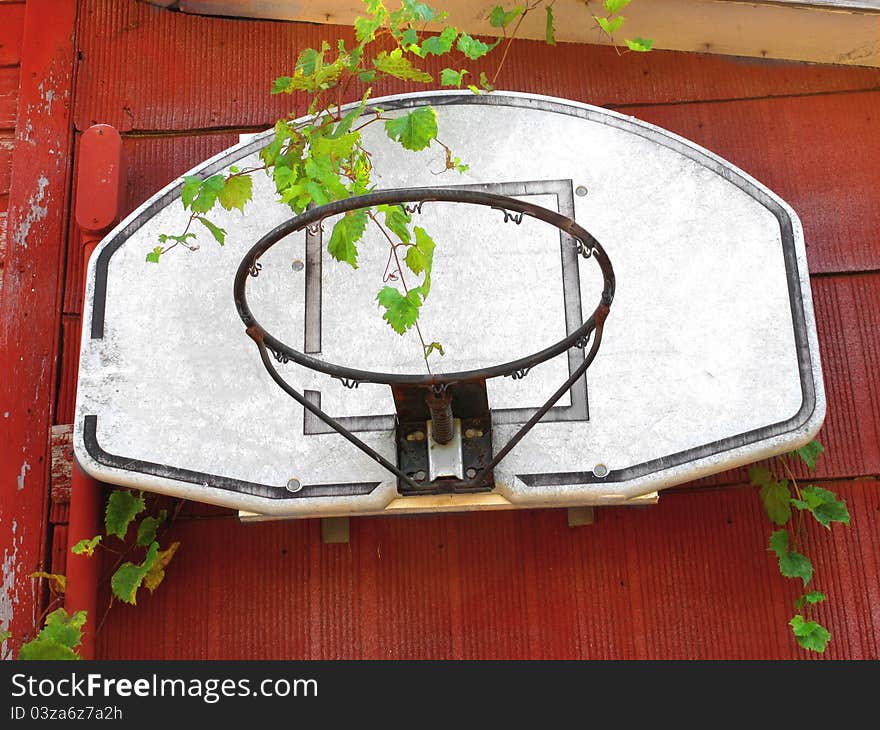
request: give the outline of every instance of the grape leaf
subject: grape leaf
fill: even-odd
[[[272,94],[287,93],[291,93],[294,89],[292,84],[293,78],[289,76],[281,76],[274,79],[270,92]]]
[[[782,575],[787,578],[801,578],[804,586],[809,583],[813,574],[813,567],[809,559],[805,556],[797,552],[790,551],[779,557],[779,568]]]
[[[647,52],[652,49],[654,42],[652,39],[646,39],[639,37],[635,37],[637,38],[625,40],[626,44],[631,51],[640,52]]]
[[[790,538],[789,533],[785,530],[777,530],[772,533],[771,534],[769,542],[769,550],[773,551],[780,559],[789,552]]]
[[[442,55],[447,53],[451,50],[452,46],[458,35],[458,29],[447,25],[439,35],[427,37],[422,41],[421,46],[422,53],[426,55]]]
[[[754,467],[748,471],[752,483],[760,488],[760,499],[771,521],[778,525],[785,525],[791,519],[791,495],[787,480],[776,481],[766,467]]]
[[[810,470],[816,469],[815,468],[818,457],[825,451],[824,447],[819,441],[814,439],[804,446],[796,450],[795,452],[804,462]]]
[[[620,16],[616,18],[597,18],[598,23],[604,32],[610,36],[622,26],[624,22],[624,16]]]
[[[556,45],[555,32],[555,17],[552,9],[552,5],[548,5],[546,8],[546,17],[545,40],[548,45],[554,46]]]
[[[184,176],[184,184],[181,190],[181,200],[185,208],[189,208],[196,197],[201,186],[202,180],[197,176]]]
[[[436,341],[434,341],[425,347],[425,356],[426,358],[431,355],[432,352],[436,350],[441,356],[445,355],[444,349],[441,343]]]
[[[509,11],[505,11],[502,6],[495,6],[491,11],[489,17],[490,26],[497,28],[506,28],[509,24],[523,13],[524,9],[522,6],[515,6]]]
[[[114,596],[120,600],[136,606],[136,595],[146,576],[156,563],[158,558],[158,543],[154,541],[149,547],[143,563],[137,564],[126,562],[117,569],[111,578],[111,588]]]
[[[393,140],[400,143],[406,150],[418,151],[427,148],[436,137],[438,131],[436,113],[432,106],[424,106],[397,118],[386,120],[385,125],[386,133]]]
[[[129,524],[141,512],[145,509],[145,502],[141,495],[136,496],[128,490],[117,489],[112,492],[107,502],[105,512],[105,530],[108,535],[115,535],[121,539],[125,539]]]
[[[50,573],[43,571],[35,571],[28,576],[31,578],[43,578],[47,580],[51,591],[57,594],[63,594],[66,590],[66,576],[59,574]]]
[[[232,210],[238,208],[243,214],[245,204],[252,199],[252,179],[246,175],[236,175],[226,179],[222,190],[219,194],[219,200],[222,207],[227,210]]]
[[[786,479],[781,481],[773,481],[762,487],[759,494],[762,502],[768,515],[773,522],[778,525],[784,525],[791,519],[791,496]]]
[[[146,262],[157,263],[158,265],[161,256],[163,252],[162,246],[157,246],[151,251],[147,253],[146,258]]]
[[[44,639],[36,639],[21,646],[18,657],[19,660],[55,661],[60,660],[80,660],[81,658],[77,653],[70,648],[55,641]]]
[[[450,68],[446,68],[441,71],[441,86],[455,86],[460,88],[464,77],[468,72],[467,70],[463,69],[457,72]]]
[[[604,0],[603,5],[610,15],[618,12],[630,3],[630,0]]]
[[[92,556],[98,544],[102,540],[102,535],[97,535],[90,539],[86,538],[79,541],[71,548],[71,553],[78,555]]]
[[[377,206],[376,211],[385,214],[385,224],[403,243],[409,243],[411,239],[411,234],[408,226],[411,221],[411,215],[407,213],[401,205],[384,205]]]
[[[321,69],[323,65],[324,54],[329,49],[329,45],[326,41],[322,43],[322,47],[320,51],[313,48],[306,48],[298,56],[295,66],[295,71],[299,71],[303,75],[309,76],[313,75]]]
[[[140,546],[148,546],[155,540],[158,527],[167,519],[167,510],[164,509],[159,512],[157,516],[148,516],[143,519],[138,527],[136,544]]]
[[[414,67],[409,59],[402,56],[401,49],[395,49],[389,53],[382,51],[373,61],[374,67],[381,72],[402,80],[413,81],[424,83],[429,83],[433,81],[433,77],[425,71]]]
[[[50,613],[46,618],[44,627],[37,638],[50,639],[73,649],[81,642],[81,630],[87,619],[87,612],[83,610],[77,611],[71,616],[65,609],[59,608]]]
[[[370,18],[362,16],[358,16],[354,21],[355,35],[356,39],[360,44],[374,40],[376,32],[382,24],[382,19],[375,17]]]
[[[413,28],[409,28],[403,32],[400,40],[402,45],[408,50],[413,50],[421,52],[417,45],[419,40],[417,31]],[[414,45],[416,49],[412,49]]]
[[[806,604],[814,605],[825,601],[826,597],[822,592],[814,591],[803,595],[796,600],[794,604],[796,609],[800,609]]]
[[[828,490],[810,485],[801,489],[801,499],[791,500],[798,509],[809,511],[821,525],[830,529],[830,522],[840,522],[848,525],[851,519],[844,501],[838,499],[836,494]]]
[[[500,39],[493,44],[489,45],[463,32],[459,37],[457,43],[457,47],[465,56],[471,60],[476,60],[484,56],[497,46],[500,41]]]
[[[334,226],[328,246],[328,251],[333,258],[339,261],[346,262],[356,269],[358,252],[355,244],[363,235],[367,222],[367,210],[358,210],[347,212]]]
[[[44,626],[34,640],[23,645],[19,654],[19,659],[26,660],[55,659],[68,659],[75,660],[80,658],[73,650],[81,643],[82,629],[87,619],[87,611],[78,611],[71,615],[63,608],[59,608],[49,614],[46,618]]]
[[[219,227],[208,219],[201,216],[196,216],[195,219],[199,221],[203,226],[207,228],[218,243],[222,246],[225,242],[226,230]]]
[[[435,243],[423,227],[416,226],[414,230],[416,243],[407,250],[405,261],[409,269],[416,274],[424,272],[425,276],[422,284],[419,289],[423,300],[427,298],[431,285],[431,275]]]
[[[405,295],[401,294],[395,287],[386,286],[377,294],[377,302],[386,309],[383,317],[398,334],[402,335],[413,326],[418,318],[421,301],[419,289],[412,289]]]
[[[798,643],[802,648],[820,653],[824,652],[831,637],[830,633],[826,628],[815,622],[806,620],[799,614],[793,617],[789,623]]]
[[[485,72],[481,70],[480,75],[480,84],[483,89],[489,92],[494,91],[494,87],[489,80]]]
[[[409,19],[414,22],[428,22],[438,17],[438,13],[431,7],[424,3],[416,2],[416,0],[402,0],[402,9],[406,12]]]
[[[165,568],[174,556],[180,545],[176,540],[165,550],[157,552],[157,558],[155,562],[144,577],[143,584],[152,594],[165,577]]]
[[[342,158],[346,158],[351,155],[353,147],[360,139],[359,133],[349,132],[333,136],[319,136],[312,141],[312,156],[310,160],[313,164],[317,160],[324,157]],[[359,114],[359,109],[355,109],[355,115]],[[331,163],[327,159],[328,169]]]
[[[200,186],[197,194],[190,207],[193,212],[200,213],[208,212],[214,205],[218,196],[224,188],[225,182],[223,175],[218,174],[210,177],[203,181]]]

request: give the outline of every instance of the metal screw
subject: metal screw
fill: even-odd
[[[413,479],[420,482],[425,480],[424,479],[426,478],[426,474],[423,470],[419,470],[413,474]]]
[[[475,468],[471,467],[466,470],[465,474],[466,474],[467,478],[471,479],[475,477],[477,475],[477,471]]]
[[[604,464],[599,463],[593,469],[593,474],[599,478],[603,478],[608,475],[609,471],[608,467]]]
[[[577,196],[582,197],[586,196],[588,192],[587,188],[585,186],[581,185],[576,187],[575,192]]]
[[[484,435],[482,429],[468,428],[465,432],[465,438],[469,439],[480,438]]]
[[[409,433],[405,436],[407,441],[421,441],[425,440],[426,436],[423,431],[418,430]]]
[[[292,270],[298,272],[304,270],[304,261],[297,259],[292,262]]]
[[[296,493],[302,489],[302,483],[298,478],[294,477],[289,479],[287,483],[286,488],[289,492]]]

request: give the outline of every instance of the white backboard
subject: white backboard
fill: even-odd
[[[364,128],[365,148],[375,151],[374,179],[380,188],[460,186],[521,198],[572,217],[603,245],[616,271],[617,289],[598,355],[586,374],[496,468],[493,495],[449,496],[445,508],[563,506],[624,503],[658,490],[799,447],[821,428],[825,407],[802,230],[796,214],[776,195],[727,162],[682,138],[624,115],[566,100],[502,92],[486,95],[436,92],[375,100],[392,115],[426,103],[436,107],[441,140],[471,167],[466,173],[445,172],[441,148],[413,154],[390,142],[379,124]],[[174,252],[157,265],[144,261],[161,233],[178,232],[188,216],[179,201],[179,179],[145,203],[101,243],[89,267],[75,429],[76,458],[97,479],[265,514],[303,516],[380,513],[419,504],[398,494],[396,478],[284,394],[270,379],[234,308],[233,276],[246,249],[292,213],[274,199],[271,182],[257,175],[247,215],[223,211],[213,217],[229,233],[222,249],[207,234],[196,253]],[[437,241],[432,291],[419,320],[427,339],[443,342],[446,355],[431,362],[444,372],[489,366],[534,352],[571,333],[595,308],[602,285],[595,262],[567,255],[560,231],[537,221],[507,222],[491,209],[441,203],[426,205],[417,220]],[[357,272],[326,254],[330,220],[323,235],[293,234],[270,250],[247,294],[260,323],[290,346],[318,358],[370,371],[423,372],[418,340],[391,332],[375,302],[389,250],[373,232],[363,240]],[[395,459],[393,403],[389,387],[368,384],[349,390],[338,381],[291,363],[282,367],[285,378],[391,461]],[[500,378],[488,383],[496,450],[563,383],[584,353],[575,348],[518,379]],[[233,147],[190,173],[205,176],[254,163],[270,132]],[[291,478],[303,486],[297,493],[286,489]]]

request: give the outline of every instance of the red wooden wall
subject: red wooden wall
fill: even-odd
[[[317,521],[240,524],[231,512],[189,504],[171,531],[183,544],[156,595],[110,611],[98,637],[98,653],[106,658],[802,658],[786,626],[797,587],[780,577],[765,544],[769,528],[741,469],[664,495],[655,508],[603,508],[595,525],[571,531],[562,510],[354,519],[348,545],[322,545]],[[608,48],[518,43],[500,86],[610,106],[689,137],[745,169],[791,203],[804,221],[828,398],[828,418],[821,436],[829,451],[816,476],[848,500],[853,526],[809,533],[818,586],[830,597],[819,613],[833,635],[826,658],[880,658],[880,343],[880,70],[744,61],[669,52],[617,55]],[[72,111],[76,135],[95,122],[114,124],[123,134],[129,172],[127,206],[132,209],[171,179],[236,141],[239,133],[263,128],[286,111],[285,100],[267,95],[271,79],[291,68],[298,50],[331,35],[351,35],[343,28],[186,16],[127,0],[80,0],[75,26],[78,61]],[[42,292],[63,291],[63,298],[42,314],[60,321],[50,333],[61,362],[57,389],[32,401],[57,423],[71,423],[80,298],[80,265],[73,247],[64,267],[42,273]],[[53,551],[56,567],[63,566],[62,525]],[[25,528],[39,534],[43,524],[34,513]],[[8,320],[15,312],[5,303],[0,314]]]

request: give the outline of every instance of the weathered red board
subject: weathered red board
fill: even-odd
[[[803,658],[786,627],[797,586],[780,577],[765,542],[770,529],[754,494],[736,471],[716,478],[728,488],[677,491],[649,509],[600,509],[596,525],[570,531],[561,512],[545,511],[352,520],[349,545],[323,545],[316,521],[239,525],[233,515],[215,508],[189,507],[167,537],[183,543],[156,595],[142,594],[137,607],[115,606],[99,636],[98,656],[109,658]],[[678,131],[739,164],[787,198],[804,220],[814,272],[852,271],[812,279],[829,404],[823,437],[831,452],[818,471],[819,477],[869,477],[826,484],[848,500],[854,525],[810,532],[817,587],[830,595],[819,614],[834,634],[827,658],[880,658],[880,491],[874,478],[880,471],[880,310],[877,115],[880,71],[738,61],[674,53],[630,54],[619,59],[610,49],[521,43],[503,86],[606,104]],[[291,66],[297,50],[340,29],[181,16],[127,0],[80,2],[79,45],[83,52],[81,83],[75,99],[77,125],[107,122],[152,134],[126,138],[130,173],[129,208],[195,163],[235,141],[236,132],[265,125],[287,108],[264,94],[267,83]],[[65,331],[78,327],[79,274],[77,259],[68,259]],[[66,346],[58,418],[71,407],[72,356]],[[220,67],[187,63],[192,54],[224,60]],[[27,529],[39,529],[33,514]]]
[[[3,551],[3,583],[0,601],[2,626],[12,631],[13,639],[5,643],[4,658],[12,654],[12,648],[30,635],[40,610],[41,587],[27,576],[44,564],[47,544],[46,523],[48,510],[49,434],[56,382],[63,243],[68,201],[70,113],[74,57],[73,38],[76,10],[75,0],[29,0],[24,21],[20,93],[9,205],[9,235],[0,296],[0,401],[2,432],[0,439],[0,547]],[[5,122],[0,108],[0,127]]]
[[[605,508],[594,526],[568,529],[564,511],[554,510],[398,518],[367,518],[351,521],[351,544],[322,545],[317,521],[289,521],[237,526],[234,517],[183,521],[165,537],[182,543],[164,582],[152,597],[145,592],[135,607],[115,606],[99,636],[99,655],[108,658],[339,658],[706,659],[803,658],[786,627],[798,586],[778,575],[774,557],[765,548],[770,528],[751,489],[724,489],[672,494],[650,509]],[[807,544],[818,565],[814,584],[829,596],[819,613],[834,633],[827,658],[877,658],[880,587],[875,579],[880,569],[880,532],[875,515],[880,506],[877,482],[830,483],[847,500],[853,515],[853,528],[810,529]]]

